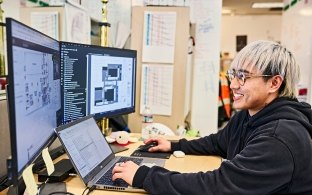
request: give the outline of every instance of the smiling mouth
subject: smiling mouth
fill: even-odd
[[[234,93],[233,95],[233,99],[236,100],[244,96],[243,94]]]

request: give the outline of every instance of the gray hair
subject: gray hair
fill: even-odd
[[[253,69],[258,70],[260,74],[271,75],[279,75],[283,78],[283,82],[280,88],[279,93],[279,97],[288,97],[295,98],[297,93],[296,89],[300,78],[300,69],[294,58],[293,54],[284,47],[277,42],[260,40],[261,41],[256,41],[249,44],[240,51],[236,56],[231,64],[231,68],[237,70],[244,69],[249,71]],[[268,79],[266,76],[264,79]]]

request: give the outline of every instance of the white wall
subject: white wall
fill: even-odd
[[[304,88],[306,87],[308,90],[308,95],[305,100],[303,99],[301,100],[306,101],[311,104],[312,102],[312,40],[312,2],[299,1],[283,13],[282,22],[282,34],[281,41],[294,55],[296,60],[300,67],[301,71],[301,76],[300,85]]]
[[[1,5],[1,6],[4,11],[4,17],[9,17],[19,20],[20,14],[19,16],[20,0],[4,0],[2,4]]]
[[[195,35],[195,40],[196,44],[194,50],[194,54],[193,73],[191,105],[191,128],[199,131],[201,136],[205,136],[217,132],[218,110],[218,93],[219,71],[219,64],[220,40],[221,17],[222,2],[218,0],[209,1],[205,0],[190,1],[191,9],[190,8],[191,17],[191,21],[196,24]]]
[[[5,18],[8,17],[15,18],[13,19],[19,20],[20,16],[19,12],[20,8],[20,0],[5,0],[7,1],[3,1],[3,3],[1,5],[2,10],[4,11],[3,17],[3,21],[5,24]],[[7,58],[5,57],[5,68],[7,74],[8,72],[7,62]],[[4,46],[4,52],[5,56],[6,56],[6,43]],[[4,40],[6,40],[6,36],[4,32]]]
[[[277,41],[281,41],[281,33],[282,15],[272,15],[250,16],[252,15],[246,16],[227,16],[223,15],[221,19],[221,52],[229,52],[231,57],[234,57],[236,53],[236,35],[247,35],[247,43],[257,40],[261,39]]]

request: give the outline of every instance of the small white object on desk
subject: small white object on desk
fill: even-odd
[[[116,132],[117,134],[116,138],[115,138],[117,143],[120,144],[127,144],[129,141],[130,134],[128,132],[124,131],[120,131]]]
[[[133,143],[138,142],[138,138],[136,137],[129,137],[129,142]]]
[[[5,90],[1,90],[1,86],[0,88],[0,100],[5,100],[6,98],[6,91]]]
[[[141,166],[145,165],[146,166],[150,168],[156,165],[155,163],[142,163]]]
[[[173,154],[175,157],[180,158],[184,158],[185,157],[185,153],[182,151],[174,151]]]
[[[112,143],[116,141],[115,139],[108,136],[105,137],[108,143]]]

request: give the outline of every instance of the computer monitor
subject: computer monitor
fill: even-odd
[[[43,149],[53,142],[56,137],[53,129],[60,124],[61,118],[60,80],[59,61],[60,57],[59,46],[59,42],[11,18],[6,18],[6,24],[7,46],[8,72],[9,83],[8,88],[9,113],[12,159],[8,173],[13,185],[17,185],[20,177],[24,169],[32,163],[36,159]]]
[[[60,42],[61,58],[61,80],[63,123],[67,123],[71,121],[93,113],[95,120],[100,118],[126,114],[134,112],[135,108],[135,92],[136,70],[136,58],[137,54],[135,50],[122,49],[80,44],[76,43]]]

